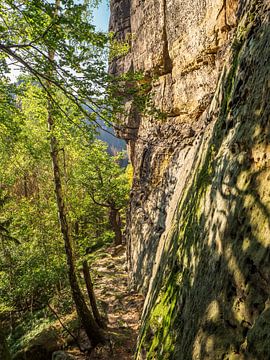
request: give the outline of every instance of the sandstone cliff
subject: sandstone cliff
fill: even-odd
[[[127,237],[130,275],[135,286],[143,290],[146,296],[137,356],[143,359],[270,359],[270,264],[270,143],[270,105],[270,6],[268,0],[144,0],[111,0],[111,27],[120,41],[132,33],[130,53],[111,64],[111,72],[143,71],[149,84],[154,106],[167,115],[165,120],[139,114],[128,100],[126,106],[132,110],[124,121],[133,131],[121,134],[129,143],[129,151],[134,170],[134,178],[129,213]]]

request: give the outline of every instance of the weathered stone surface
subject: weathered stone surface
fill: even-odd
[[[134,181],[132,189],[128,224],[129,268],[134,285],[144,290],[146,297],[137,357],[153,359],[239,359],[262,360],[270,358],[269,338],[270,250],[270,166],[270,110],[269,106],[270,82],[270,6],[268,0],[206,0],[202,1],[172,0],[130,0],[130,30],[133,35],[131,51],[126,60],[132,62],[135,71],[141,70],[152,79],[151,93],[155,106],[167,114],[165,121],[136,114],[136,140],[127,139],[131,145],[131,158],[134,169]],[[132,113],[126,121],[128,125],[135,121]]]
[[[52,354],[52,360],[75,360],[75,357],[63,351],[57,351]]]
[[[131,31],[130,24],[130,0],[112,0],[110,4],[111,8],[110,26],[110,30],[113,31],[114,34],[118,40],[125,40],[127,33],[128,35]]]
[[[126,41],[127,37],[131,34],[130,15],[130,0],[111,0],[110,5],[110,12],[111,12],[109,29],[114,33],[114,38],[120,42]],[[128,71],[132,71],[133,66],[132,59],[132,55],[128,54],[124,59],[120,58],[115,60],[110,63],[110,67],[109,69],[111,73],[116,75],[120,73],[123,73]]]
[[[131,68],[135,71],[143,71],[150,81],[152,77],[151,92],[154,106],[167,114],[167,120],[158,120],[140,116],[130,102],[126,104],[131,114],[125,119],[128,130],[121,136],[128,141],[130,157],[134,167],[134,182],[130,213],[132,218],[129,222],[130,267],[132,271],[134,282],[147,288],[152,271],[146,270],[152,268],[160,237],[165,229],[166,215],[175,202],[172,198],[181,166],[186,166],[185,160],[180,165],[177,159],[182,159],[188,148],[196,142],[206,125],[205,118],[201,117],[209,106],[214,93],[226,50],[231,38],[236,20],[235,16],[230,15],[230,24],[227,23],[225,12],[232,14],[235,9],[235,2],[230,2],[231,6],[224,6],[224,0],[195,1],[165,0],[131,1],[111,1],[111,16],[110,27],[121,41],[128,31],[132,34],[131,51],[126,57],[114,60],[111,65],[111,72],[116,74]]]

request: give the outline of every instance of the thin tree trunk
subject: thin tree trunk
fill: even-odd
[[[114,232],[115,236],[115,245],[117,246],[122,244],[123,243],[123,239],[121,227],[121,220],[119,210],[114,208],[110,208],[109,220],[110,222],[111,227]]]
[[[55,310],[51,307],[49,303],[47,305],[49,309],[57,319],[58,320],[60,324],[63,328],[73,339],[79,348],[81,351],[81,349],[78,339],[65,325],[62,321],[60,317]]]
[[[80,318],[87,335],[93,346],[104,342],[104,337],[100,329],[93,318],[91,313],[87,306],[77,280],[75,266],[73,246],[67,216],[66,206],[64,201],[60,170],[59,166],[58,151],[57,140],[53,133],[54,123],[51,111],[49,111],[48,118],[49,130],[51,134],[51,155],[53,166],[55,192],[57,201],[59,217],[60,226],[65,245],[65,249],[68,269],[69,280],[73,298],[79,318]]]
[[[7,344],[6,339],[3,333],[1,327],[0,329],[0,359],[3,360],[11,360],[11,358],[9,350]]]
[[[28,197],[28,188],[27,184],[28,186],[27,181],[27,176],[28,175],[24,174],[23,187],[24,185],[24,195],[27,199]]]
[[[77,313],[89,339],[93,347],[100,343],[105,343],[105,338],[101,330],[95,321],[86,303],[79,285],[76,273],[74,255],[72,237],[71,238],[70,228],[67,217],[67,210],[63,194],[62,179],[60,171],[60,167],[58,143],[56,136],[54,135],[55,125],[53,113],[53,105],[49,97],[48,102],[48,119],[47,119],[50,138],[51,156],[53,169],[55,192],[57,202],[60,226],[65,246],[66,257],[68,268],[69,281],[72,293],[72,295],[76,308]],[[55,56],[55,51],[50,50],[47,54],[52,64]],[[56,0],[56,10],[55,14],[57,15],[60,4],[60,0]],[[48,82],[48,88],[52,84]]]
[[[93,283],[92,283],[90,271],[87,261],[85,260],[83,263],[83,272],[86,285],[89,298],[95,320],[100,327],[104,328],[104,324],[102,320],[98,309],[95,295],[93,287]]]
[[[80,235],[79,234],[79,223],[77,220],[74,225],[74,231],[76,236]]]

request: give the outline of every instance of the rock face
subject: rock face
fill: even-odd
[[[142,71],[148,81],[154,107],[166,114],[166,120],[139,114],[128,100],[126,106],[131,110],[125,121],[128,128],[133,128],[132,136],[122,135],[128,141],[130,157],[134,168],[134,178],[129,213],[127,238],[129,254],[129,269],[134,286],[143,290],[146,296],[141,332],[136,358],[185,360],[194,359],[270,359],[270,264],[270,121],[270,6],[268,0],[146,0],[111,0],[111,28],[121,41],[131,32],[131,48],[129,54],[112,62],[111,72],[117,74],[124,71]]]

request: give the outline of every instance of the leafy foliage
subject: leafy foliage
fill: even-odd
[[[54,196],[49,144],[46,121],[47,117],[46,98],[42,88],[25,78],[18,90],[13,106],[16,110],[13,114],[13,123],[8,127],[1,123],[1,132],[11,141],[1,144],[0,168],[0,288],[0,312],[4,318],[26,313],[46,307],[47,303],[53,301],[56,295],[65,293],[68,286],[67,271],[64,248],[58,223],[57,209]],[[54,130],[58,137],[60,146],[61,171],[64,179],[65,196],[69,210],[69,218],[75,240],[76,260],[79,265],[88,249],[102,246],[112,241],[114,236],[109,224],[108,209],[97,204],[91,197],[93,190],[96,201],[109,202],[112,198],[120,209],[126,205],[129,187],[124,169],[119,166],[120,155],[114,158],[108,154],[105,144],[94,139],[95,133],[87,131],[79,126],[72,126],[60,113],[56,113],[56,125]],[[73,104],[58,94],[59,100],[68,110],[74,124],[80,124],[81,118]]]
[[[88,248],[110,242],[114,238],[109,213],[112,208],[123,219],[128,196],[129,184],[125,171],[119,164],[120,156],[113,158],[108,154],[105,145],[95,140],[98,124],[97,119],[101,118],[106,124],[116,121],[118,114],[123,111],[123,99],[128,81],[138,84],[138,77],[127,74],[119,79],[113,79],[107,72],[107,61],[111,36],[100,32],[96,32],[92,22],[92,11],[98,0],[79,1],[67,0],[53,2],[45,0],[3,0],[0,5],[0,70],[1,74],[0,87],[0,300],[0,316],[13,327],[23,318],[44,310],[48,304],[68,291],[68,283],[65,250],[58,221],[58,210],[55,198],[51,165],[52,139],[57,139],[56,149],[63,186],[63,195],[68,211],[68,221],[75,239],[75,264],[80,264]],[[20,75],[15,85],[9,79],[15,69],[19,69]],[[53,125],[49,132],[47,126],[48,115],[53,117]],[[128,84],[130,94],[134,95],[140,92]]]

